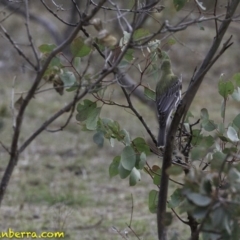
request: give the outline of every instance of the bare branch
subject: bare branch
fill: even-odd
[[[5,36],[16,50],[20,56],[24,58],[28,63],[31,67],[32,66],[35,71],[39,70],[37,69],[39,68],[32,63],[32,62],[23,52],[15,43],[11,37],[7,32],[5,28],[0,24],[0,28],[3,32]]]
[[[124,87],[121,87],[124,94],[126,98],[129,105],[129,107],[134,113],[143,125],[146,130],[154,143],[155,144],[157,144],[157,142],[154,135],[153,135],[151,131],[142,117],[134,107],[129,96]]]
[[[48,6],[45,2],[44,0],[41,0],[42,3],[47,10],[55,17],[60,21],[65,24],[72,27],[76,27],[77,25],[77,23],[69,23],[64,20],[58,16],[55,12],[54,13],[50,7],[48,7]]]
[[[25,0],[26,16],[26,23],[25,23],[27,31],[27,35],[29,40],[30,46],[31,47],[35,57],[36,63],[37,61],[36,68],[38,70],[40,66],[40,63],[38,55],[35,47],[33,43],[31,33],[30,35],[29,22],[29,13],[28,0]]]
[[[90,15],[85,17],[82,21],[79,22],[77,26],[72,33],[66,40],[50,53],[48,57],[42,67],[40,71],[38,71],[35,79],[28,93],[22,103],[17,116],[16,121],[16,127],[12,138],[11,151],[10,149],[11,155],[8,164],[1,181],[0,186],[0,203],[1,203],[11,176],[19,157],[18,142],[24,114],[27,106],[34,95],[37,88],[47,68],[54,56],[55,56],[59,53],[74,40],[82,26],[88,22],[98,11],[105,0],[102,0],[97,7],[93,9]],[[59,117],[65,111],[70,109],[73,103],[73,101],[65,107],[59,111]],[[58,117],[58,115],[50,119],[49,124]],[[108,73],[108,71],[102,75],[102,76],[106,76]],[[30,142],[24,145],[26,146],[35,138],[32,138]],[[87,91],[86,89],[83,95],[86,95]],[[41,131],[36,134],[36,136],[43,130],[42,128]],[[102,79],[100,78],[99,82]],[[81,99],[81,95],[80,97],[79,99]]]

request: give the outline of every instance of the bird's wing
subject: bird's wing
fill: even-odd
[[[162,93],[161,96],[157,96],[157,99],[156,99],[158,114],[160,115],[162,114],[169,115],[166,113],[171,112],[171,111],[175,106],[180,99],[181,82],[180,82],[178,78],[176,79],[178,80],[173,81],[173,84]]]

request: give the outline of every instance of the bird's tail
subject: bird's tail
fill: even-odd
[[[159,148],[163,148],[165,146],[166,134],[166,125],[165,127],[161,127],[160,125],[158,136],[157,147]]]

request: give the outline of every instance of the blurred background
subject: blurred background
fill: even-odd
[[[133,206],[133,216],[132,227],[141,239],[157,239],[156,216],[148,212],[148,192],[157,187],[152,184],[152,179],[143,172],[141,182],[134,187],[129,187],[128,180],[122,180],[118,177],[110,179],[108,173],[108,168],[113,158],[121,153],[122,146],[116,144],[113,149],[106,140],[103,148],[99,148],[92,142],[93,133],[84,131],[75,119],[75,113],[73,119],[64,131],[54,133],[44,132],[23,152],[15,169],[0,210],[0,226],[2,230],[13,229],[17,231],[65,231],[67,239],[122,239],[120,232],[128,239],[137,239],[128,227],[131,216],[131,211]],[[15,101],[26,93],[34,80],[35,73],[31,68],[17,52],[1,30],[0,38],[0,140],[7,146],[11,144],[12,130],[12,115],[11,108],[13,90]],[[158,35],[155,39],[160,39],[162,48],[170,56],[175,74],[183,77],[183,91],[186,90],[195,68],[199,67],[213,41],[215,34],[215,21],[207,21],[199,24],[193,24],[183,31]],[[209,71],[190,109],[194,116],[193,122],[199,117],[201,108],[208,108],[211,118],[220,122],[221,99],[218,94],[217,85],[221,74],[226,81],[239,71],[240,56],[239,51],[240,40],[239,29],[239,21],[234,21],[225,36],[225,40],[231,36],[234,43]],[[46,43],[60,44],[73,29],[60,21],[42,5],[42,1],[29,1],[30,25],[31,34],[36,47]],[[37,94],[27,109],[21,131],[20,144],[50,116],[59,110],[73,97],[72,93],[65,92],[63,97],[53,90]],[[173,26],[182,20],[191,21],[201,16],[207,18],[212,16],[215,1],[202,1],[207,10],[200,12],[194,0],[187,3],[181,11],[176,12],[172,1],[159,1],[159,5],[165,6],[164,10],[158,13],[150,13],[144,23],[143,27],[154,33],[166,19]],[[25,4],[21,1],[16,2],[0,1],[0,24],[4,27],[15,43],[29,58],[33,59],[27,36],[25,24]],[[138,119],[129,111],[105,105],[101,112],[101,116],[115,120],[131,134],[132,138],[140,136],[148,140],[148,136]],[[71,1],[58,0],[52,1],[45,1],[48,7],[66,22],[76,23],[78,19],[77,12]],[[116,16],[116,11],[102,10],[97,15],[102,21],[104,27],[119,40],[123,35]],[[134,99],[134,105],[145,120],[155,136],[158,128],[154,110],[138,100]],[[104,67],[104,61],[95,51],[89,70],[90,72],[99,71]],[[124,102],[125,98],[117,85],[113,85],[108,90],[116,102]],[[185,227],[176,224],[170,234],[178,239],[185,239]],[[239,104],[229,99],[227,117],[236,116],[239,112]],[[8,155],[4,149],[0,147],[0,174],[3,174],[8,161]],[[154,89],[157,79],[147,75],[143,75],[143,83]],[[134,65],[128,73],[132,79],[138,83],[140,76],[140,71]],[[56,129],[63,125],[68,117],[67,113],[52,124],[49,128]],[[135,1],[122,1],[113,1],[122,9],[130,8]],[[224,13],[227,1],[218,1],[217,15]],[[160,165],[162,159],[151,156],[147,160],[151,166],[155,164]],[[145,63],[141,49],[135,52],[141,66]],[[87,31],[93,38],[97,36],[96,30],[91,26],[86,26]],[[80,9],[84,9],[87,1],[76,1]],[[126,18],[130,23],[133,13],[125,13]],[[16,76],[16,80],[13,88],[13,80]],[[104,5],[110,7],[110,3]],[[94,6],[90,5],[89,10]],[[79,35],[84,36],[80,31]]]

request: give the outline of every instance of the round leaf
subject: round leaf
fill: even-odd
[[[209,117],[208,110],[206,108],[202,108],[204,109],[201,109],[201,119],[209,119]]]
[[[239,129],[240,129],[240,114],[239,114],[234,118],[233,122],[235,126]]]
[[[96,143],[99,147],[103,147],[104,141],[104,136],[102,132],[98,132],[94,134],[93,139],[94,143]]]
[[[228,95],[232,94],[234,91],[234,86],[232,82],[230,81],[228,81],[220,80],[218,84],[218,90],[220,95],[225,99],[229,96]]]
[[[158,192],[155,190],[151,190],[149,193],[148,203],[149,209],[149,210],[151,213],[155,213],[157,212],[158,196]]]
[[[78,37],[74,39],[70,47],[71,51],[75,58],[76,57],[83,57],[89,54],[91,50],[91,48],[85,44],[83,39],[82,37]]]
[[[235,129],[231,126],[229,126],[227,131],[227,135],[229,139],[233,142],[238,142],[239,140],[238,135]]]
[[[178,166],[172,166],[167,169],[167,173],[170,175],[180,175],[183,171],[182,167]]]
[[[56,45],[54,44],[42,44],[42,45],[38,47],[39,51],[42,53],[49,53],[53,51],[56,47]]]
[[[63,82],[65,87],[69,88],[73,86],[76,82],[76,79],[74,73],[70,71],[68,71],[64,72],[64,73],[60,75],[60,77]]]
[[[175,208],[179,206],[179,205],[185,198],[182,193],[182,190],[178,188],[173,192],[173,195],[172,193],[171,198],[169,202],[168,203],[168,207],[171,208]]]
[[[131,172],[129,179],[129,185],[132,186],[136,185],[138,181],[139,182],[141,179],[141,175],[139,170],[134,167]]]
[[[191,193],[188,193],[186,194],[188,199],[196,205],[202,207],[208,206],[211,202],[213,200],[209,197],[198,193],[189,192]]]
[[[140,156],[139,167],[139,169],[143,169],[146,163],[146,155],[143,151]]]
[[[109,167],[109,176],[111,177],[116,176],[119,172],[118,168],[120,163],[120,156],[116,156],[113,160]]]
[[[131,171],[135,165],[136,161],[136,155],[134,149],[130,146],[126,146],[123,150],[123,152],[121,154],[121,163],[124,169]]]
[[[118,172],[120,176],[121,179],[125,179],[126,178],[130,175],[131,171],[127,170],[124,168],[123,167],[120,161],[118,168]]]
[[[146,155],[149,155],[150,153],[150,149],[149,147],[143,138],[139,137],[135,138],[132,142],[133,142],[133,146],[139,151],[137,152],[145,152]]]

